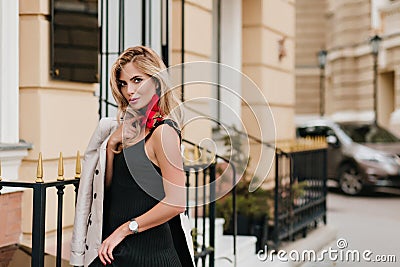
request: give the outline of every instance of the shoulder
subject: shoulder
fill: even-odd
[[[181,151],[181,140],[179,131],[169,124],[163,123],[156,128],[153,133],[153,141],[151,145],[157,159],[159,165],[162,170],[163,174],[166,170],[162,168],[165,168],[168,166],[179,166],[182,164]]]
[[[156,127],[153,131],[154,138],[157,145],[159,145],[162,143],[177,143],[179,144],[181,140],[181,132],[176,122],[170,119],[166,119],[161,122]]]
[[[175,141],[175,140],[179,142],[180,138],[180,137],[176,129],[167,124],[162,124],[164,125],[161,125],[155,129],[153,134],[156,140],[164,142],[167,141]]]

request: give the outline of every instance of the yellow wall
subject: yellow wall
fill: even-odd
[[[191,1],[185,1],[185,6],[184,43],[184,62],[203,61],[207,61],[211,60],[212,52],[212,0],[203,1],[193,0]],[[181,42],[182,39],[181,34],[182,30],[181,11],[182,1],[178,0],[173,0],[172,13],[172,30],[171,34],[172,48],[171,66],[181,64],[181,53],[182,49]],[[199,111],[208,114],[209,107],[209,102],[202,99],[196,100],[196,98],[203,97],[211,97],[211,87],[206,85],[185,85],[184,94],[185,101],[190,100],[190,106]],[[195,142],[199,142],[204,138],[211,138],[211,125],[210,121],[203,120],[192,122],[185,126],[183,132],[183,137]],[[184,117],[189,118],[197,115],[186,109]]]
[[[259,0],[242,0],[243,16],[243,51],[242,55],[243,61],[242,65],[244,73],[250,77],[260,89],[265,96],[271,109],[275,120],[276,134],[276,140],[292,139],[295,135],[294,126],[295,85],[294,72],[295,46],[295,1]],[[268,172],[269,163],[273,156],[274,150],[254,144],[251,148],[250,156],[252,160],[250,162],[250,171],[254,170],[257,164],[263,166],[256,171],[256,175],[263,175]],[[275,130],[270,128],[270,123],[261,122],[259,126],[255,120],[249,120],[249,110],[243,106],[242,116],[246,127],[251,134],[260,137],[257,127],[260,126],[262,131],[268,135],[263,137],[264,141],[273,142],[273,131]],[[255,99],[249,103],[254,109],[256,113],[264,112],[267,107],[262,101]],[[283,37],[285,40],[283,46],[286,56],[279,58],[279,42]],[[245,89],[242,93],[245,99],[252,99],[251,95],[247,95],[248,92]],[[263,156],[259,158],[261,152]],[[269,176],[273,175],[272,171]]]
[[[44,180],[49,181],[57,179],[57,165],[59,152],[63,152],[65,168],[65,177],[74,177],[75,156],[78,149],[83,154],[90,137],[97,124],[98,118],[98,100],[94,95],[96,84],[89,84],[66,82],[53,80],[50,76],[50,23],[47,18],[50,4],[48,0],[31,0],[29,1],[20,1],[20,127],[20,138],[32,143],[33,148],[23,162],[20,171],[20,176],[22,180],[34,181],[36,173],[36,162],[39,152],[43,153],[44,167]],[[47,201],[47,222],[46,229],[50,231],[55,229],[56,209],[56,193],[49,189]],[[29,234],[31,230],[31,193],[27,190],[23,197],[22,227],[24,232]],[[65,210],[64,225],[71,225],[73,221],[73,203],[74,196],[70,187],[66,193],[64,206],[71,208]]]

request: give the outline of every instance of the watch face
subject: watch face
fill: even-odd
[[[136,221],[131,221],[129,225],[129,228],[132,232],[136,233],[138,229],[138,225]]]

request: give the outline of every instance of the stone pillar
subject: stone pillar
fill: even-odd
[[[226,65],[241,72],[242,66],[242,0],[221,0],[221,16],[220,21],[221,35],[220,46],[222,69],[227,68],[223,66]],[[227,91],[221,87],[221,101],[226,105],[221,105],[221,121],[227,125],[231,126],[234,125],[239,129],[241,128],[240,115],[241,117],[241,99],[234,95],[233,91],[238,95],[242,95],[242,81],[240,75],[228,75],[226,70],[221,70],[221,85],[230,85]],[[231,115],[233,110],[237,114]],[[218,44],[215,40],[213,44]],[[217,27],[216,22],[214,27]]]
[[[400,66],[397,66],[394,70],[394,81],[395,101],[395,111],[391,114],[390,119],[390,128],[396,135],[400,137]]]
[[[18,179],[18,171],[22,158],[27,155],[27,146],[19,143],[19,100],[18,75],[19,71],[18,40],[19,32],[18,9],[19,1],[0,0],[0,156],[3,180],[14,180]],[[0,200],[0,211],[2,218],[0,221],[0,247],[18,243],[21,233],[21,198],[22,192],[18,192],[13,188],[8,188],[4,187],[1,191]]]
[[[19,111],[18,96],[18,75],[19,71],[18,40],[19,29],[18,16],[18,1],[14,1],[0,0],[0,84],[0,143],[14,144],[19,142],[18,125],[18,115]]]
[[[267,99],[274,117],[276,132],[270,127],[271,123],[267,122],[252,123],[249,119],[251,115],[249,109],[242,105],[242,115],[246,128],[250,130],[250,134],[260,137],[260,133],[256,132],[260,126],[265,134],[262,139],[267,142],[274,142],[274,135],[279,140],[293,139],[295,135],[294,125],[295,89],[294,61],[295,57],[295,2],[291,0],[286,1],[266,0],[242,0],[243,14],[243,35],[242,39],[243,45],[242,59],[243,72],[255,82]],[[264,175],[268,173],[269,163],[273,157],[275,150],[266,147],[256,144],[251,146],[251,155],[250,170],[255,168],[255,164],[260,164],[256,175]],[[242,95],[247,99],[252,99],[249,103],[257,114],[263,114],[269,107],[261,100],[252,98],[252,93],[247,90],[243,89]]]

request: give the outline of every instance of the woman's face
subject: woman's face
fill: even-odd
[[[135,110],[138,110],[148,105],[153,96],[156,92],[156,85],[153,79],[148,75],[142,72],[136,67],[134,63],[131,62],[124,65],[120,73],[120,77],[117,82],[120,86],[121,93],[124,97],[129,103],[130,107]]]

